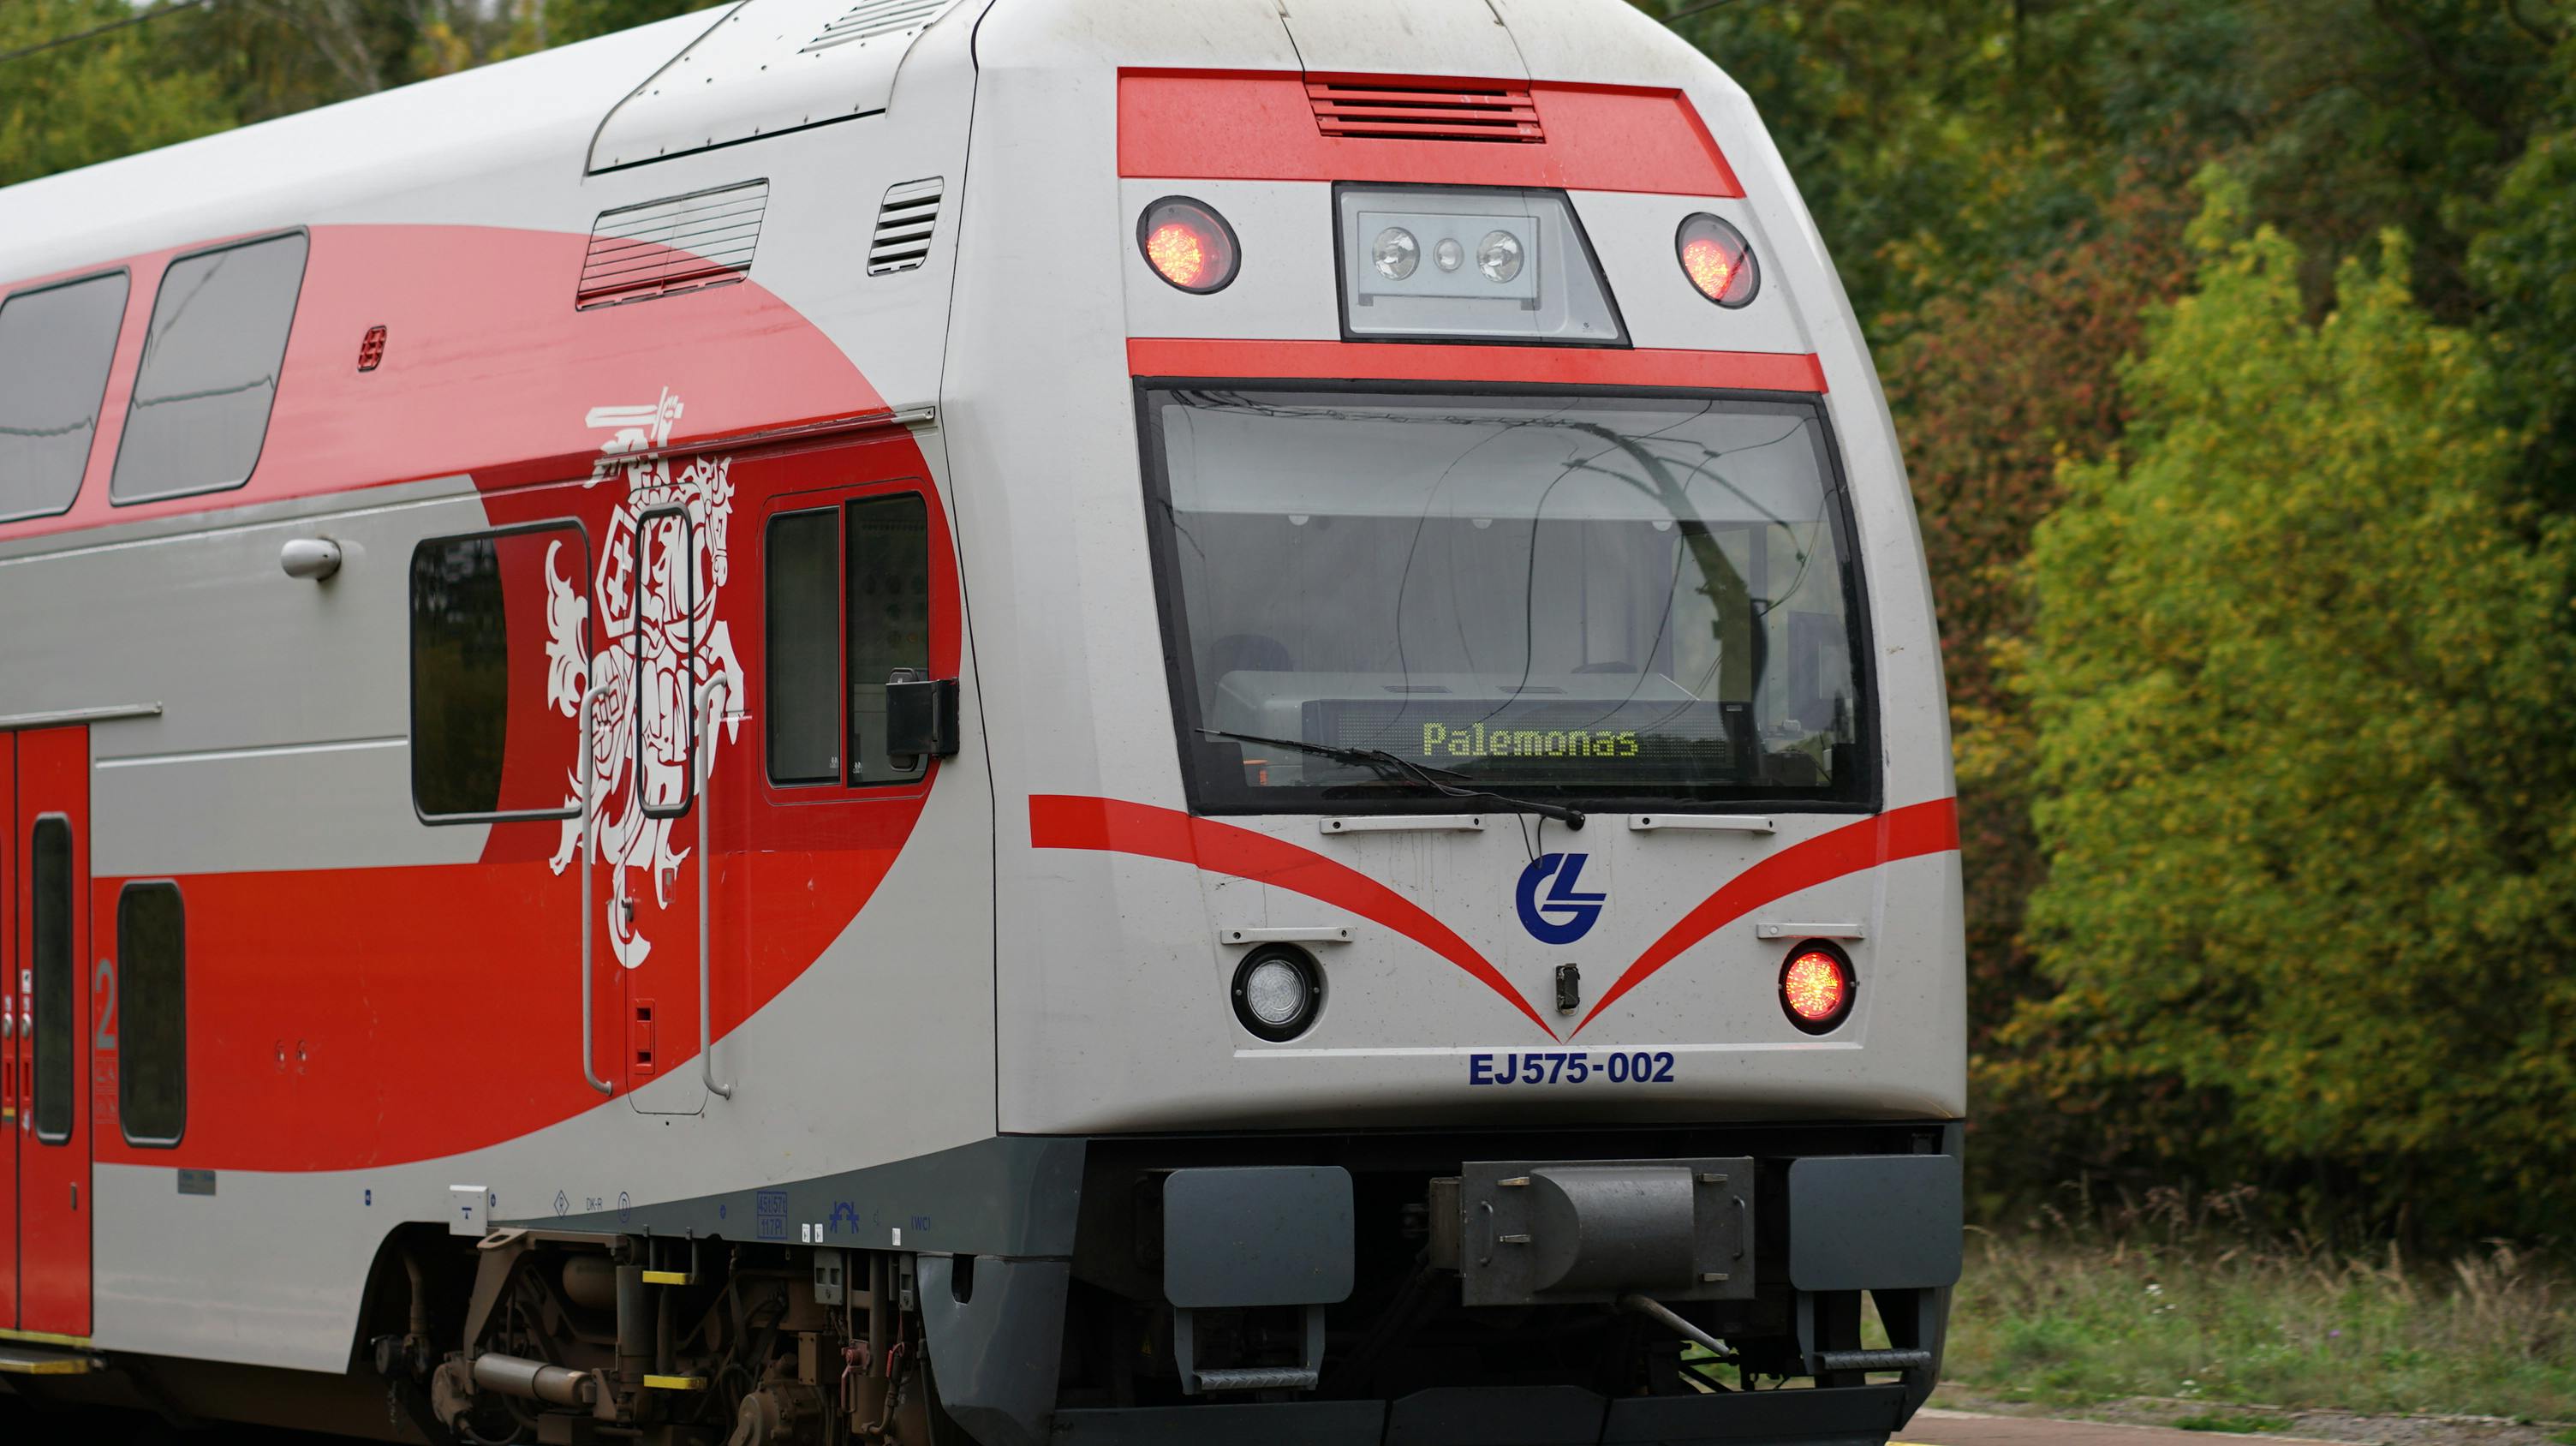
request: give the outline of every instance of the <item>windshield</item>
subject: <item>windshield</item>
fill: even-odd
[[[1273,811],[1438,799],[1438,788],[1406,770],[1252,739],[1384,752],[1472,787],[1561,802],[1774,800],[1862,803],[1861,695],[1854,678],[1856,585],[1820,410],[1809,404],[1663,397],[1439,397],[1348,392],[1151,391],[1146,395],[1157,561],[1194,802],[1204,811]]]

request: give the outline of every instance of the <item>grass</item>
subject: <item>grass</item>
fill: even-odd
[[[2185,1431],[2248,1434],[2288,1430],[2289,1421],[2285,1418],[2219,1414],[2196,1414],[2179,1418],[2170,1423],[2174,1428]]]
[[[2553,1422],[2576,1420],[2576,1282],[2528,1253],[2497,1243],[2440,1263],[2411,1261],[2391,1246],[2359,1255],[2314,1244],[2298,1236],[2260,1242],[2232,1224],[2227,1205],[2172,1197],[2083,1226],[2052,1215],[2013,1235],[1973,1234],[1949,1338],[1944,1377],[1993,1396],[2065,1407],[2136,1396],[2380,1413],[2467,1414]]]

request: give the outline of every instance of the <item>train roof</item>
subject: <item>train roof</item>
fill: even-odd
[[[70,274],[122,258],[306,223],[529,225],[525,204],[505,181],[512,173],[570,189],[603,172],[883,107],[914,40],[961,15],[983,25],[986,65],[1075,64],[1115,56],[1119,64],[1329,72],[1368,68],[1394,35],[1444,73],[1674,86],[1723,82],[1697,53],[1624,0],[1302,0],[1293,8],[1274,0],[742,0],[621,32],[0,189],[0,287]]]

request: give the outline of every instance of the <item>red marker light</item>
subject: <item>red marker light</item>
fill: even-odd
[[[1854,983],[1848,963],[1826,946],[1807,944],[1794,951],[1783,968],[1780,989],[1783,1006],[1793,1024],[1804,1032],[1821,1034],[1838,1026],[1849,1012],[1854,993]]]
[[[1760,290],[1759,266],[1746,239],[1734,226],[1719,218],[1702,212],[1685,220],[1675,242],[1682,269],[1692,284],[1706,299],[1731,309],[1749,304]]]
[[[1230,226],[1211,207],[1186,197],[1169,197],[1148,206],[1140,219],[1138,235],[1141,252],[1154,271],[1169,284],[1196,295],[1219,291],[1233,280],[1239,265],[1239,249]]]

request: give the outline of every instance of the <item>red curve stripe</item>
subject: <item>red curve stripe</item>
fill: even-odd
[[[1573,1038],[1616,1001],[1696,943],[1755,908],[1813,886],[1886,862],[1958,849],[1959,840],[1955,799],[1944,799],[1899,808],[1793,845],[1737,875],[1687,914],[1650,947],[1603,994],[1567,1039]]]
[[[1131,374],[1142,377],[1295,378],[1681,387],[1827,393],[1820,357],[1814,354],[1554,346],[1506,346],[1465,344],[1139,337],[1128,341]]]
[[[1376,880],[1320,854],[1250,830],[1164,808],[1100,798],[1040,794],[1030,799],[1032,842],[1035,847],[1104,851],[1167,859],[1212,872],[1272,884],[1351,911],[1394,930],[1446,958],[1489,987],[1554,1040],[1556,1034],[1499,971],[1468,942],[1417,905]]]

